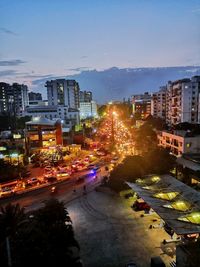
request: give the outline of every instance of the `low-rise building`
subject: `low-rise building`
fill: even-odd
[[[61,120],[57,120],[55,121],[47,119],[48,118],[37,117],[32,119],[34,120],[27,122],[26,123],[25,138],[26,144],[26,148],[27,154],[29,154],[31,150],[37,149],[40,148],[46,148],[63,144],[62,135],[62,129]]]
[[[195,136],[190,133],[191,132],[178,130],[176,131],[164,131],[158,132],[157,136],[158,138],[158,145],[169,149],[171,153],[175,155],[176,156],[180,156],[184,153],[199,153],[200,151],[200,135]]]
[[[67,125],[70,127],[74,126],[80,123],[79,112],[77,109],[73,109],[66,106],[47,106],[43,105],[45,106],[40,106],[28,107],[26,110],[26,115],[33,117],[31,118],[44,117],[51,120],[60,119]]]

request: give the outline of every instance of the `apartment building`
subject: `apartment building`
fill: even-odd
[[[158,143],[158,145],[169,149],[172,154],[176,156],[181,156],[182,154],[189,153],[199,153],[200,151],[200,135],[191,135],[191,133],[186,131],[176,130],[178,131],[162,131],[157,133]]]
[[[152,104],[151,112],[152,116],[164,118],[169,125],[173,125],[184,122],[195,123],[200,123],[200,76],[195,76],[190,79],[183,79],[172,82],[168,82],[167,87],[162,87],[160,91],[153,94],[152,100],[151,104]]]
[[[79,85],[75,80],[57,79],[55,80],[47,81],[45,85],[46,88],[47,86],[47,92],[48,104],[52,106],[62,105],[63,106],[68,106],[69,108],[73,108],[77,109],[79,108],[79,104],[80,92]]]
[[[166,86],[162,86],[158,92],[154,93],[153,93],[151,101],[151,112],[152,116],[157,117],[164,119],[166,119],[166,108],[167,92],[167,88]]]
[[[27,86],[23,84],[13,83],[12,85],[5,83],[1,82],[0,85],[0,113],[3,114],[8,114],[12,116],[20,117],[24,116],[25,109],[28,105],[28,88]]]
[[[151,113],[151,95],[147,92],[143,93],[145,94],[134,95],[132,96],[132,100],[133,114],[137,114],[141,115],[141,118],[145,118],[149,116]]]

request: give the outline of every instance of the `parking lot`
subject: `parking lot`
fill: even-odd
[[[150,266],[150,260],[152,256],[161,256],[165,262],[166,266],[170,266],[170,263],[174,261],[175,246],[173,242],[165,245],[161,242],[165,239],[169,241],[170,237],[162,228],[155,227],[159,225],[159,217],[155,214],[150,216],[140,217],[145,212],[138,212],[132,211],[127,200],[118,196],[114,196],[107,193],[93,191],[93,192],[76,200],[67,205],[68,210],[73,221],[76,237],[80,244],[81,250],[81,254],[85,267],[123,267],[127,262],[134,261],[138,267],[146,267]],[[154,223],[154,228],[150,228],[148,227]],[[158,220],[153,222],[154,219]]]

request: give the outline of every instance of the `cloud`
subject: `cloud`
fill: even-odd
[[[83,58],[81,59],[88,58],[88,56],[86,55],[84,55],[80,57]]]
[[[0,77],[10,76],[14,76],[18,74],[17,73],[15,70],[3,70],[5,71],[0,71]]]
[[[26,62],[19,59],[15,59],[13,60],[0,60],[0,66],[15,66],[26,63]]]
[[[17,36],[17,33],[14,32],[10,30],[3,27],[0,27],[0,31],[4,33]]]
[[[79,72],[82,71],[87,70],[90,68],[88,67],[76,67],[78,68],[74,68],[66,69],[70,71],[75,71]]]

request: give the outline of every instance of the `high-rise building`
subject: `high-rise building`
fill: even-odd
[[[165,118],[167,123],[170,125],[172,125],[184,122],[195,123],[200,123],[200,76],[195,76],[190,79],[183,79],[172,82],[168,82],[167,86],[162,88],[159,92],[153,94],[151,114],[156,117]]]
[[[80,91],[80,102],[91,102],[92,100],[92,92],[90,91]]]
[[[93,118],[97,118],[98,116],[97,110],[97,106],[96,101],[92,101],[90,102],[80,102],[80,119]]]
[[[158,117],[164,119],[166,119],[166,108],[167,92],[167,88],[166,86],[162,86],[158,92],[154,93],[153,93],[151,101],[151,113],[154,117]]]
[[[57,79],[55,80],[47,81],[45,86],[47,87],[47,92],[48,104],[52,106],[62,105],[64,106],[68,106],[69,108],[73,108],[78,109],[79,107],[79,94],[80,88],[79,90],[79,85],[75,80]]]
[[[6,83],[0,83],[0,113],[3,113],[19,117],[24,116],[25,109],[28,105],[28,88],[26,85],[22,84],[14,83],[10,85]]]
[[[40,93],[30,92],[28,93],[29,101],[42,100],[42,94]]]
[[[148,117],[151,113],[151,95],[147,92],[143,93],[145,94],[134,95],[132,96],[132,100],[133,114],[137,114],[141,115],[142,118],[144,118]]]

